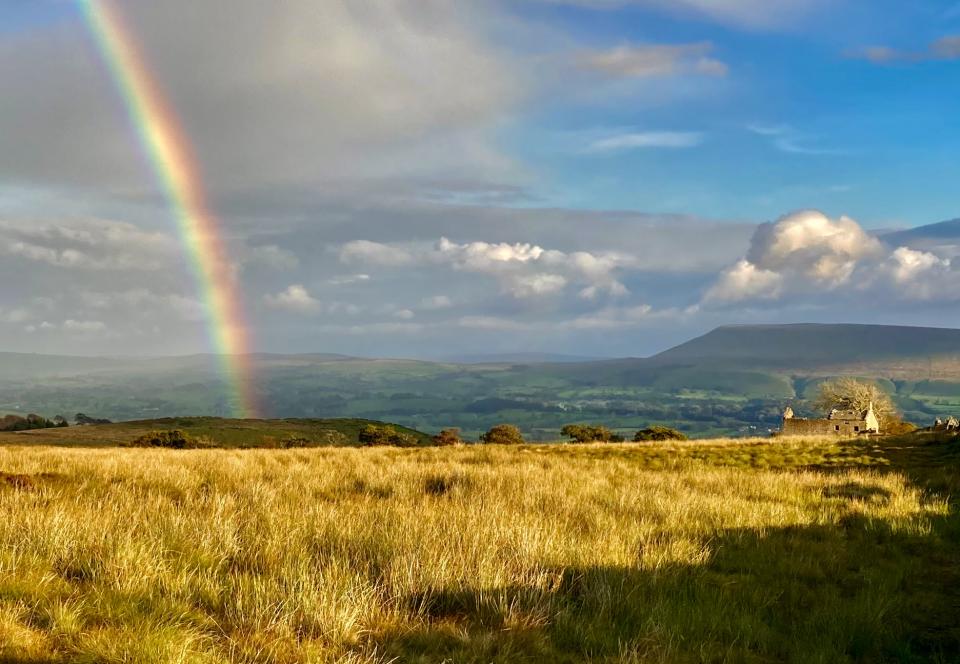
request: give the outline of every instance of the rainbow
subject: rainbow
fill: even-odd
[[[208,204],[198,166],[180,123],[155,82],[137,48],[134,36],[109,0],[78,0],[85,20],[122,96],[126,109],[153,170],[176,219],[180,238],[190,261],[205,308],[211,345],[221,362],[223,375],[230,391],[229,398],[232,415],[239,417],[256,417],[258,410],[254,396],[248,331],[237,281],[227,255],[219,222]]]

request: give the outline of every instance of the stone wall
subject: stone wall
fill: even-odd
[[[822,435],[855,436],[865,431],[867,427],[863,420],[840,420],[818,419],[784,418],[782,429],[782,435]]]

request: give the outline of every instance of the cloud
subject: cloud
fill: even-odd
[[[687,148],[699,146],[702,141],[702,134],[697,132],[659,131],[650,131],[646,132],[638,132],[624,133],[593,141],[585,150],[589,153],[607,153],[646,148]]]
[[[791,27],[806,15],[827,4],[822,0],[540,0],[538,1],[575,6],[599,10],[612,10],[630,7],[642,7],[682,16],[697,18],[748,29],[767,29]]]
[[[384,0],[359,4],[349,0],[290,0],[276,5],[255,0],[167,0],[131,0],[117,4],[156,82],[183,123],[209,187],[216,193],[233,193],[255,187],[310,186],[396,177],[399,168],[412,176],[474,181],[495,179],[516,166],[498,147],[493,134],[502,116],[522,104],[528,88],[522,61],[490,37],[502,15],[486,4],[438,0]],[[90,186],[122,195],[155,195],[156,188],[107,71],[81,21],[72,20],[6,37],[0,47],[0,89],[4,89],[4,112],[0,118],[0,178],[37,184]]]
[[[106,324],[100,321],[90,320],[80,320],[66,319],[62,325],[62,329],[71,332],[83,334],[93,334],[103,332],[107,330]]]
[[[363,273],[356,274],[335,276],[327,280],[328,284],[335,286],[347,285],[369,281],[371,279],[370,275]]]
[[[339,253],[339,259],[345,263],[358,263],[383,266],[402,266],[411,264],[415,259],[410,252],[398,247],[366,240],[355,240],[347,243],[342,246]]]
[[[145,288],[136,288],[112,292],[92,291],[81,291],[77,299],[84,305],[93,310],[120,312],[127,314],[135,314],[142,318],[153,316],[160,316],[166,319],[171,316],[181,320],[200,322],[206,320],[206,309],[198,299],[175,293],[160,294]]]
[[[841,150],[812,146],[808,143],[815,138],[804,134],[789,125],[748,125],[747,129],[755,134],[769,139],[772,145],[780,151],[792,154],[809,155],[840,155],[846,153]]]
[[[577,62],[581,67],[615,77],[640,78],[693,74],[712,76],[725,76],[729,70],[725,64],[707,56],[714,49],[711,42],[699,42],[684,44],[654,44],[624,45],[608,50],[582,51],[577,58]]]
[[[762,269],[745,259],[743,259],[721,273],[717,281],[707,291],[703,298],[704,302],[732,302],[744,300],[767,299],[774,299],[780,295],[783,285],[783,276],[776,272]]]
[[[929,61],[950,61],[960,59],[960,35],[948,35],[935,40],[928,44],[925,50],[919,51],[902,50],[885,46],[870,46],[848,52],[848,56],[857,59],[861,59],[882,65],[901,63],[915,63]]]
[[[312,296],[303,284],[292,284],[283,291],[274,295],[267,295],[264,299],[267,305],[274,308],[301,314],[313,314],[319,312],[321,308],[321,303]]]
[[[427,310],[437,310],[449,308],[453,306],[453,302],[450,297],[443,295],[435,295],[437,296],[428,297],[421,300],[420,307]]]
[[[129,223],[99,220],[78,220],[54,222],[0,221],[0,230],[5,240],[0,245],[0,255],[34,261],[69,270],[124,271],[153,271],[166,267],[178,257],[177,245],[170,236],[162,233],[145,231]]]
[[[906,247],[890,249],[848,217],[830,218],[820,212],[809,210],[786,215],[775,222],[758,226],[745,257],[723,271],[705,293],[702,301],[706,304],[789,300],[794,301],[836,305],[865,297],[878,304],[887,301],[955,301],[960,299],[960,265],[954,266],[950,258]]]
[[[615,296],[627,295],[629,289],[614,276],[614,272],[632,262],[626,255],[610,253],[596,255],[585,251],[566,252],[548,249],[531,243],[491,243],[478,241],[459,244],[444,237],[433,245],[390,244],[367,241],[351,241],[342,246],[339,253],[341,261],[388,268],[445,266],[457,271],[470,272],[488,275],[497,279],[503,292],[522,299],[557,295],[563,292],[568,284],[576,284],[582,287],[581,296],[591,298],[604,294]]]
[[[240,261],[246,265],[255,265],[281,271],[288,271],[295,270],[300,264],[298,257],[292,252],[273,244],[244,247],[240,250]]]
[[[761,269],[802,275],[820,286],[831,288],[848,281],[858,260],[878,256],[882,250],[881,242],[867,233],[853,219],[843,216],[833,220],[819,211],[807,210],[785,215],[775,222],[761,225],[755,233],[746,256],[747,260]]]

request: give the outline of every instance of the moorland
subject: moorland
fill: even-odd
[[[633,661],[952,662],[960,656],[960,521],[955,500],[960,488],[960,444],[953,433],[867,439],[751,439],[630,444],[187,450],[70,447],[39,444],[38,432],[7,434],[0,455],[0,660],[22,662],[412,662]],[[72,427],[55,433],[97,431],[99,427]]]

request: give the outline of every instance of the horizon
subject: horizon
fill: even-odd
[[[960,66],[960,13],[952,0],[913,3],[803,0],[656,3],[651,0],[497,0],[491,3],[395,0],[352,8],[346,0],[283,3],[89,0],[81,3],[8,3],[0,9],[0,81],[11,100],[0,117],[0,283],[0,350],[45,354],[158,356],[335,353],[359,357],[435,358],[536,352],[591,357],[646,357],[722,325],[850,320],[860,323],[952,327],[960,283],[960,213],[951,184],[960,177],[960,134],[951,122],[960,112],[951,84]],[[247,383],[240,365],[223,367],[235,385]]]
[[[245,357],[266,356],[290,357],[303,356],[328,356],[348,359],[428,362],[442,364],[495,364],[525,360],[494,360],[489,358],[517,356],[568,358],[555,360],[542,360],[542,363],[559,363],[570,364],[617,360],[649,359],[678,347],[707,336],[716,331],[729,328],[839,327],[897,328],[919,330],[947,330],[960,332],[960,327],[892,324],[871,324],[852,322],[788,322],[784,323],[735,323],[721,324],[702,333],[674,342],[647,355],[602,355],[588,356],[530,350],[514,350],[486,353],[480,352],[438,356],[404,356],[354,355],[332,351],[309,351],[293,352],[253,351],[241,355]],[[30,355],[84,359],[149,360],[180,359],[194,357],[218,358],[226,355],[222,353],[203,352],[169,355],[97,354],[90,355],[34,352],[21,352],[0,350],[0,355]]]

